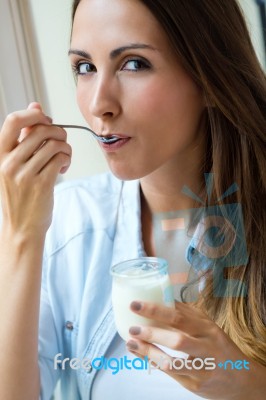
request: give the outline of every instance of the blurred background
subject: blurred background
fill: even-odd
[[[0,52],[1,56],[0,71],[0,122],[1,126],[6,115],[15,110],[26,108],[31,101],[40,101],[46,113],[52,117],[55,123],[85,124],[76,104],[75,84],[67,54],[69,46],[71,23],[71,12],[72,0],[0,0]],[[73,148],[73,161],[71,167],[63,179],[73,179],[87,176],[107,170],[106,162],[97,144],[85,131],[69,130],[69,141]],[[265,0],[239,0],[240,4],[245,12],[252,37],[260,62],[265,66],[265,37],[263,37],[263,24],[265,24]]]

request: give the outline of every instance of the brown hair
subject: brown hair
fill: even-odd
[[[209,277],[197,303],[234,341],[244,353],[266,366],[266,270],[265,266],[266,254],[266,215],[265,211],[266,193],[266,78],[255,54],[242,12],[236,0],[140,0],[152,12],[167,34],[177,55],[192,78],[202,89],[209,105],[207,109],[208,115],[208,150],[204,167],[205,171],[214,172],[213,197],[218,199],[234,181],[238,184],[239,191],[229,198],[242,205],[247,246],[249,259],[245,266],[227,268],[225,278],[231,281],[245,282],[247,295],[214,297],[213,278]],[[73,20],[80,0],[75,0],[73,4]]]

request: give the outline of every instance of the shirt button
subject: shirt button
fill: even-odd
[[[90,363],[86,366],[86,370],[87,374],[91,373],[93,368],[92,369],[92,365]]]
[[[66,329],[70,330],[71,332],[74,328],[73,323],[71,321],[67,321],[65,324]]]

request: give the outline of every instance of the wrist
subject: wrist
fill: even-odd
[[[38,255],[41,257],[43,252],[45,237],[46,233],[42,232],[33,232],[14,231],[10,226],[2,225],[0,232],[0,241],[1,251],[6,253],[18,259],[24,255],[22,254],[28,254],[30,253]]]

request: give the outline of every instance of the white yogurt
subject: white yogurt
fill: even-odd
[[[112,294],[112,298],[115,320],[118,332],[124,340],[129,340],[129,328],[132,326],[146,325],[147,326],[159,326],[158,322],[139,316],[130,310],[130,305],[132,301],[145,301],[165,305],[170,307],[174,307],[173,289],[167,272],[167,263],[163,260],[152,258],[143,258],[142,260],[149,260],[149,264],[152,264],[152,269],[138,265],[140,260],[133,260],[125,263],[132,263],[136,262],[136,265],[128,265],[128,269],[123,269],[117,272],[112,269],[113,279]],[[164,262],[164,267],[162,270],[160,263],[157,271],[155,262]]]

